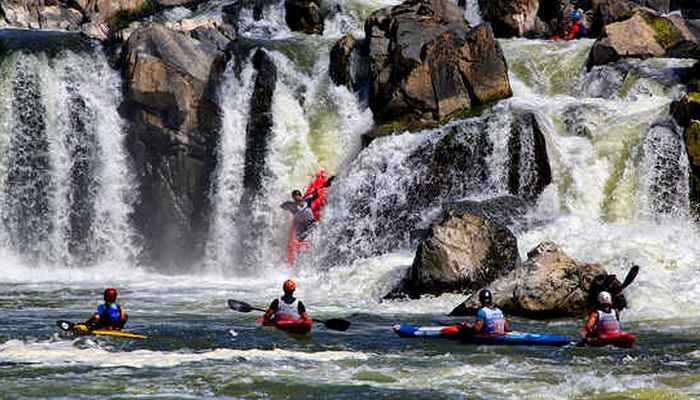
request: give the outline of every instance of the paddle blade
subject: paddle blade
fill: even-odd
[[[324,187],[326,188],[331,186],[332,183],[335,178],[335,176],[332,176],[328,179],[327,179],[323,186]]]
[[[638,273],[640,268],[638,265],[634,265],[627,274],[623,283],[622,282],[622,287],[623,289],[630,285],[634,280],[636,277]]]
[[[247,303],[231,299],[229,299],[228,302],[228,306],[232,309],[236,311],[245,313],[250,312],[254,309],[254,308]]]
[[[74,325],[74,323],[64,320],[59,320],[55,322],[57,326],[64,331],[71,331]]]
[[[343,319],[330,319],[325,321],[321,321],[328,329],[340,331],[345,331],[350,328],[351,322]]]

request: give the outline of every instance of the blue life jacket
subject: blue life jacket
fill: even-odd
[[[482,307],[477,314],[476,321],[483,321],[484,325],[481,331],[482,334],[497,335],[505,335],[505,319],[501,310],[495,306],[492,308],[486,307]]]
[[[100,304],[95,312],[100,316],[99,322],[100,327],[121,327],[125,321],[121,321],[121,308],[117,303],[113,303],[108,306],[105,304]]]

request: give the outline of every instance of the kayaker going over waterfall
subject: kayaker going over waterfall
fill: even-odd
[[[283,283],[283,289],[284,295],[277,299],[273,300],[264,316],[265,320],[271,322],[282,320],[309,320],[311,319],[307,313],[304,304],[293,295],[296,288],[296,284],[293,280],[289,279]]]
[[[128,320],[128,316],[122,307],[116,303],[117,295],[117,290],[114,288],[107,288],[104,292],[104,304],[100,304],[91,318],[85,322],[85,326],[91,330],[103,329],[104,330],[121,330]]]
[[[479,293],[479,300],[482,307],[478,310],[474,324],[464,323],[465,333],[471,335],[498,336],[504,336],[510,329],[509,324],[501,310],[494,305],[492,293],[489,289],[482,289]]]
[[[316,222],[320,220],[321,208],[326,204],[326,196],[325,191],[330,185],[335,177],[333,176],[327,179],[325,171],[322,170],[317,173],[315,180],[309,185],[304,196],[298,189],[292,192],[292,201],[284,202],[280,207],[294,214],[288,237],[287,258],[288,264],[293,264],[297,253],[300,252],[307,243],[308,238]]]

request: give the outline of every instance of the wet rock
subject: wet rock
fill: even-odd
[[[690,167],[689,183],[691,208],[696,218],[700,220],[700,121],[696,120],[692,120],[685,132],[685,137],[686,145]]]
[[[357,62],[357,58],[362,58],[362,54],[363,41],[359,41],[354,38],[352,34],[347,34],[337,41],[331,50],[330,54],[329,69],[329,75],[336,85],[344,85],[353,90],[359,84],[358,77],[354,72],[354,67],[353,63]]]
[[[516,238],[508,229],[484,217],[467,213],[459,214],[447,211],[441,223],[431,226],[428,237],[419,246],[412,266],[403,280],[387,297],[391,298],[406,295],[413,298],[417,298],[424,294],[438,295],[447,292],[461,292],[468,289],[472,290],[486,285],[498,277],[512,271],[519,262],[519,257]]]
[[[487,286],[491,289],[494,295],[494,302],[507,314],[532,318],[580,317],[587,312],[589,291],[596,277],[608,274],[601,265],[582,263],[571,258],[554,242],[542,242],[528,253],[528,259],[508,274],[499,278]],[[480,288],[473,291],[471,295],[449,315],[474,315],[479,307],[477,292]]]
[[[691,120],[700,120],[700,92],[692,92],[671,104],[671,111],[677,122],[684,127],[689,127]]]
[[[593,13],[593,23],[591,27],[591,36],[598,36],[603,30],[606,25],[616,22],[630,19],[641,6],[629,0],[591,0],[591,2]]]
[[[91,39],[102,41],[107,41],[110,37],[110,31],[109,27],[105,24],[101,23],[86,23],[80,26],[80,30],[82,34]]]
[[[537,30],[538,18],[538,12],[540,8],[540,0],[491,0],[486,3],[484,11],[488,20],[492,25],[494,33],[498,37],[524,36]]]
[[[409,0],[397,6],[380,10],[372,14],[364,24],[369,49],[370,93],[369,102],[376,121],[382,123],[400,121],[408,125],[444,121],[448,116],[512,95],[507,75],[507,68],[503,54],[488,24],[483,24],[473,29],[468,26],[460,9],[449,0]]]
[[[214,150],[218,141],[220,111],[215,98],[215,88],[225,65],[224,57],[222,53],[183,34],[169,30],[158,23],[133,32],[126,44],[125,65],[125,78],[126,96],[120,111],[132,122],[128,141],[129,149],[139,168],[139,180],[141,197],[137,205],[134,220],[148,241],[146,248],[151,262],[175,266],[191,266],[201,250],[200,243],[206,229],[207,196],[210,185],[209,181],[215,162]]]
[[[546,141],[533,112],[528,112],[516,116],[511,128],[511,134],[508,144],[510,159],[508,177],[508,187],[510,193],[532,202],[536,200],[545,188],[552,180],[552,174],[547,153]]]
[[[29,2],[25,0],[0,0],[0,26],[4,25],[23,28],[38,29],[49,29],[78,30],[83,20],[83,15],[80,10],[61,4],[42,0],[33,2]]]
[[[319,34],[323,33],[323,17],[321,11],[321,0],[285,0],[284,4],[285,8],[285,20],[292,31],[300,31],[309,34]]]
[[[598,40],[591,50],[588,62],[588,67],[614,62],[624,57],[640,58],[663,57],[692,58],[700,55],[699,40],[689,29],[682,18],[676,15],[665,17],[659,16],[647,11],[637,11],[631,19],[606,25],[603,31],[604,37]]]

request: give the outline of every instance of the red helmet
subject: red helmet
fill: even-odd
[[[296,288],[296,285],[294,281],[290,279],[289,279],[285,281],[283,285],[283,291],[286,293],[290,294],[294,292]]]
[[[117,294],[117,290],[114,288],[106,288],[104,292],[104,298],[105,302],[112,303],[116,302]]]

